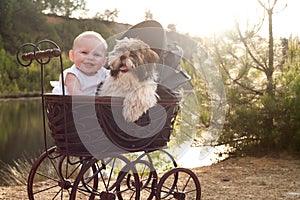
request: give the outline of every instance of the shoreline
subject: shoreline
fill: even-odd
[[[0,103],[5,103],[11,101],[21,101],[32,100],[36,100],[41,99],[41,96],[32,96],[28,97],[16,97],[4,98],[0,97]]]
[[[9,94],[1,94],[0,97],[0,103],[3,102],[11,101],[26,100],[38,99],[42,96],[40,92],[28,92],[30,93],[25,93]]]

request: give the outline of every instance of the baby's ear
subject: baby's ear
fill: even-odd
[[[105,66],[103,67],[107,66],[108,62],[108,57],[107,56],[103,58],[102,66]]]
[[[74,52],[75,51],[71,50],[69,52],[69,57],[72,62],[74,61]]]

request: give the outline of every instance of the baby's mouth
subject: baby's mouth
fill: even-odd
[[[87,67],[93,67],[95,65],[92,63],[85,63],[83,64]]]

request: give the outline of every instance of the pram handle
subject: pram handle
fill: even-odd
[[[61,55],[61,50],[57,48],[51,48],[53,49],[39,50],[41,51],[30,52],[22,54],[22,59],[25,61],[34,60],[32,59],[37,59],[50,58],[57,57]]]

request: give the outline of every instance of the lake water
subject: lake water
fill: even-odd
[[[11,164],[15,160],[24,156],[28,158],[35,157],[41,153],[45,149],[44,144],[44,139],[42,121],[42,109],[41,102],[40,98],[32,100],[11,100],[3,102],[0,102],[0,160],[4,163]]]
[[[28,158],[35,158],[45,150],[44,141],[43,122],[42,113],[41,98],[31,100],[13,100],[2,102],[0,102],[0,131],[1,129],[0,138],[0,169],[4,162],[5,163],[12,164],[14,160],[25,157]],[[223,159],[218,156],[218,152],[223,150],[222,148],[202,147],[194,147],[192,148],[188,148],[185,153],[180,156],[177,161],[181,166],[188,167],[196,167],[208,165],[214,163],[219,159]],[[47,136],[47,141],[52,142],[51,136]]]

